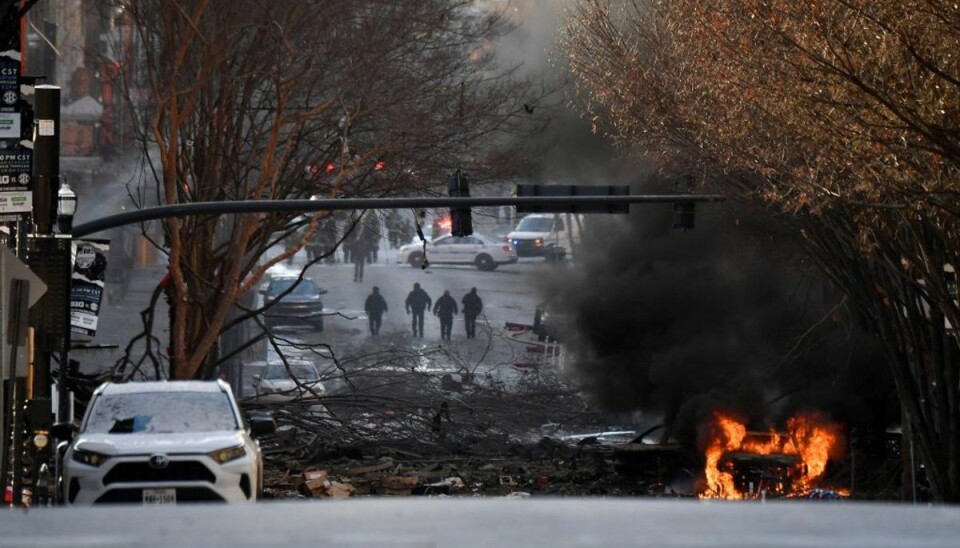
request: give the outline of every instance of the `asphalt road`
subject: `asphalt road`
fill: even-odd
[[[306,501],[233,506],[125,507],[63,508],[0,512],[0,544],[6,548],[79,547],[245,547],[282,546],[286,548],[326,546],[534,546],[767,547],[930,547],[957,546],[960,535],[960,508],[953,506],[913,506],[894,504],[818,503],[787,502],[766,504],[624,499],[544,499],[406,498]]]
[[[543,354],[533,352],[539,345],[532,334],[510,332],[505,329],[507,323],[532,324],[536,308],[541,299],[538,281],[548,269],[565,268],[567,266],[547,263],[540,259],[522,259],[517,264],[501,266],[491,272],[480,271],[472,266],[439,265],[422,270],[397,262],[397,251],[381,246],[378,261],[366,265],[363,282],[353,282],[354,265],[341,263],[313,265],[307,272],[327,293],[323,298],[326,316],[324,332],[318,333],[308,326],[278,329],[276,334],[296,344],[328,344],[341,359],[392,349],[441,349],[459,363],[465,364],[477,374],[489,374],[508,384],[524,371],[516,366],[547,361]],[[451,342],[441,341],[439,320],[429,312],[425,317],[423,338],[413,337],[411,318],[405,311],[405,299],[415,283],[419,283],[434,301],[448,289],[460,307],[462,297],[475,286],[484,304],[483,312],[477,323],[477,337],[467,340],[462,313],[455,316]],[[370,336],[367,316],[363,309],[364,302],[374,286],[378,287],[389,307],[379,337]],[[299,253],[290,265],[285,263],[273,268],[277,272],[299,273],[306,259]],[[254,364],[245,369],[245,394],[258,367]],[[298,350],[285,347],[287,356],[297,356]],[[561,361],[555,357],[548,365],[557,366]],[[264,359],[271,359],[272,352],[268,352]]]

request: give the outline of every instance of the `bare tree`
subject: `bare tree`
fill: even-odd
[[[149,167],[138,206],[203,201],[321,197],[379,197],[425,191],[442,180],[442,175],[460,165],[481,172],[493,156],[503,163],[502,136],[513,130],[532,87],[512,78],[511,69],[495,67],[488,44],[506,28],[497,14],[476,11],[470,0],[420,0],[399,3],[382,0],[242,0],[227,2],[204,0],[137,0],[119,4],[137,32],[141,55],[123,75],[126,94],[138,113],[136,125]],[[320,212],[305,218],[281,214],[178,217],[164,221],[162,246],[169,255],[168,285],[171,298],[171,377],[187,379],[214,373],[205,364],[239,297],[256,287],[269,267],[293,254],[315,235],[328,213]],[[261,262],[265,251],[296,229],[297,241],[278,257]]]
[[[702,0],[609,2],[605,0],[586,0],[579,5],[565,30],[564,49],[588,111],[621,145],[650,154],[669,170],[679,163],[723,174],[714,178],[728,190],[791,214],[822,268],[850,297],[860,316],[885,346],[900,398],[905,432],[914,437],[936,499],[960,501],[960,367],[956,326],[960,324],[954,269],[958,263],[957,189],[960,143],[960,83],[956,48],[960,35],[955,6],[940,1],[912,0],[892,3],[863,0],[827,0],[800,4],[783,0],[763,0],[734,4]]]

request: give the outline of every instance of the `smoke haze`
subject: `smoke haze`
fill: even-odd
[[[698,205],[694,231],[674,231],[670,205],[634,205],[629,216],[589,216],[574,266],[556,272],[543,285],[543,296],[554,314],[564,318],[571,336],[568,345],[574,377],[597,406],[610,411],[642,411],[661,415],[675,424],[675,435],[692,442],[696,428],[715,410],[727,410],[758,427],[784,419],[800,408],[816,408],[848,423],[883,427],[898,420],[892,385],[875,342],[855,327],[838,294],[806,258],[788,228],[767,212],[730,201]],[[674,193],[671,174],[655,174],[640,161],[619,156],[570,104],[569,82],[556,60],[564,58],[556,50],[557,33],[564,15],[562,2],[550,0],[512,0],[506,13],[520,26],[496,47],[505,62],[521,63],[526,74],[544,74],[564,91],[552,98],[555,108],[535,115],[551,115],[551,127],[542,140],[543,155],[537,183],[629,185],[634,193]]]
[[[629,218],[590,218],[574,266],[554,274],[545,286],[549,307],[566,321],[573,374],[598,406],[611,411],[645,411],[661,414],[679,437],[692,441],[697,426],[716,410],[728,411],[756,425],[788,416],[798,408],[816,407],[847,421],[890,421],[890,416],[875,412],[867,401],[876,397],[882,410],[887,408],[882,371],[866,379],[850,372],[882,368],[882,362],[843,317],[840,296],[830,290],[816,270],[805,263],[796,243],[770,214],[730,201],[720,204],[702,204],[697,208],[696,229],[684,232],[672,229],[672,209],[668,204],[635,205]],[[648,183],[634,192],[663,193],[662,185]],[[851,338],[861,339],[856,358],[851,355]]]

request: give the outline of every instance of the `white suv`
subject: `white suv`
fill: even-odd
[[[115,503],[170,504],[201,501],[240,502],[257,500],[262,484],[262,455],[258,444],[245,426],[230,387],[222,381],[171,381],[167,382],[105,383],[94,392],[80,429],[64,456],[63,494],[66,504],[83,505]],[[251,421],[255,433],[270,432],[273,419]]]
[[[580,236],[579,226],[582,220],[579,216],[554,214],[529,214],[519,221],[515,229],[507,235],[506,239],[513,246],[520,257],[545,257],[549,259],[562,259],[569,251],[571,241],[575,244],[579,244]]]

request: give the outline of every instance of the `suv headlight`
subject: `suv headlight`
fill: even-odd
[[[72,459],[77,462],[91,466],[98,467],[104,462],[109,459],[110,456],[91,451],[80,449],[75,449],[72,456]]]
[[[227,462],[241,458],[247,455],[246,449],[243,445],[239,445],[216,450],[209,453],[207,455],[220,464],[223,464]]]

